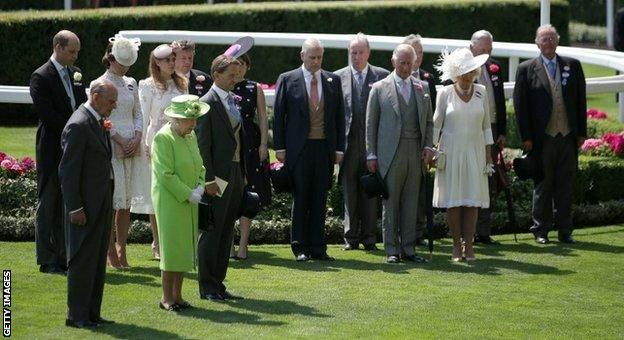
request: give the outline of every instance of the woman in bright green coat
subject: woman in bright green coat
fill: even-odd
[[[158,228],[160,243],[160,268],[162,272],[163,295],[159,304],[160,308],[171,311],[175,311],[191,306],[181,296],[183,273],[193,271],[196,265],[196,249],[198,234],[198,204],[205,189],[205,173],[194,130],[197,118],[206,113],[210,107],[205,103],[200,102],[198,97],[193,95],[181,95],[174,98],[164,113],[172,119],[155,135],[152,146],[152,197]]]

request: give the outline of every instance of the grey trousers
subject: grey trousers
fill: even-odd
[[[576,142],[574,137],[571,133],[564,137],[559,134],[555,137],[545,136],[541,156],[544,173],[544,180],[534,185],[532,210],[533,218],[533,225],[530,230],[535,234],[546,235],[554,223],[554,228],[559,230],[559,235],[569,235],[572,231],[572,218],[571,214],[572,196],[577,166],[577,159]]]
[[[419,204],[419,195],[422,172],[420,155],[421,149],[419,140],[401,138],[395,155],[384,180],[388,188],[389,198],[382,201],[383,211],[382,217],[383,239],[384,247],[387,255],[415,255],[416,226]]]
[[[484,208],[478,208],[478,215],[476,227],[476,235],[484,237],[489,237],[491,234],[492,225],[491,224],[491,213],[490,208],[483,209]],[[490,203],[490,207],[492,206],[492,201],[494,185],[494,175],[489,177],[488,178],[488,186]],[[491,127],[493,136],[495,143],[498,138],[496,124],[492,124]],[[491,148],[492,154],[492,160],[495,160],[497,156],[495,153],[494,147]]]
[[[378,198],[369,198],[364,191],[360,183],[360,177],[366,173],[366,166],[365,151],[359,149],[354,145],[346,152],[341,171],[341,184],[343,193],[345,214],[344,215],[344,239],[346,243],[356,245],[360,243],[367,245],[376,244],[377,211],[378,207]]]
[[[221,198],[212,198],[212,207],[214,218],[214,224],[209,226],[207,222],[205,229],[200,231],[198,243],[198,282],[200,295],[211,294],[221,294],[225,292],[226,288],[223,282],[226,276],[229,260],[229,255],[233,237],[234,223],[237,218],[238,220],[241,203],[243,196],[243,178],[240,164],[233,161],[230,170],[230,176],[228,185]]]

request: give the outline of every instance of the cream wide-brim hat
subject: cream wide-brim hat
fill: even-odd
[[[449,52],[444,50],[440,58],[440,63],[434,66],[441,74],[440,79],[443,81],[450,80],[455,81],[460,76],[479,68],[488,60],[489,56],[488,54],[483,54],[475,57],[468,48],[460,48],[448,53]]]

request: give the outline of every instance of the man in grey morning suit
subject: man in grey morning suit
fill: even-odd
[[[388,263],[396,263],[402,260],[417,262],[426,261],[415,254],[416,228],[420,182],[423,174],[423,164],[429,164],[433,153],[423,148],[432,145],[433,115],[429,92],[427,83],[416,79],[411,76],[413,64],[416,57],[415,51],[410,45],[402,44],[393,51],[392,60],[394,70],[389,76],[373,85],[367,107],[366,132],[367,168],[372,172],[379,171],[387,186],[389,197],[383,200],[383,212],[382,221],[384,246]]]
[[[534,233],[535,241],[540,244],[548,243],[548,232],[554,223],[560,241],[566,243],[574,243],[572,236],[572,222],[571,209],[573,188],[577,165],[578,148],[584,141],[587,135],[586,108],[586,83],[581,64],[578,60],[556,54],[559,38],[556,30],[551,24],[538,27],[535,41],[542,54],[538,57],[521,63],[517,71],[514,92],[514,105],[520,134],[525,150],[533,153],[540,159],[545,179],[534,184],[533,199],[533,225],[530,230]]]
[[[379,67],[368,64],[370,53],[370,47],[366,35],[358,33],[354,39],[349,42],[348,48],[350,65],[335,72],[341,79],[345,116],[345,152],[343,162],[340,167],[339,180],[342,187],[344,200],[344,230],[345,250],[357,249],[361,242],[366,250],[375,250],[378,198],[369,198],[363,190],[358,179],[367,172],[366,163],[365,130],[366,106],[372,84],[388,76],[389,71]]]
[[[67,277],[67,301],[68,309],[66,325],[79,328],[92,328],[104,323],[113,323],[104,319],[100,315],[104,286],[106,267],[106,258],[111,230],[112,214],[113,172],[111,162],[111,153],[110,136],[104,121],[116,106],[117,98],[117,91],[114,85],[105,79],[91,83],[89,101],[76,110],[66,124],[61,137],[62,155],[59,167],[59,178],[65,206],[65,229],[68,270]]]

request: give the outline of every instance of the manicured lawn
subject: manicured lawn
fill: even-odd
[[[65,277],[39,274],[35,264],[33,243],[0,243],[0,261],[2,269],[12,269],[12,293],[13,335],[17,338],[83,338],[87,337],[126,338],[360,338],[587,338],[614,339],[624,337],[624,225],[578,230],[574,235],[580,243],[573,245],[552,244],[543,246],[535,245],[527,234],[519,235],[519,243],[514,243],[511,235],[496,237],[504,243],[498,247],[478,248],[478,261],[473,265],[451,262],[449,239],[438,243],[430,264],[383,264],[383,252],[343,251],[332,245],[328,251],[338,261],[298,263],[293,260],[288,245],[250,246],[250,259],[244,262],[232,262],[226,283],[232,292],[245,296],[246,300],[221,304],[198,299],[196,274],[188,274],[184,289],[185,297],[197,308],[177,314],[162,311],[156,306],[161,292],[157,263],[150,260],[149,245],[130,245],[129,250],[133,269],[121,272],[108,270],[102,316],[117,321],[115,325],[102,326],[94,332],[71,329],[64,327],[66,288]]]
[[[0,127],[0,152],[3,152],[14,157],[21,158],[27,156],[34,158],[35,154],[35,147],[36,127]]]

